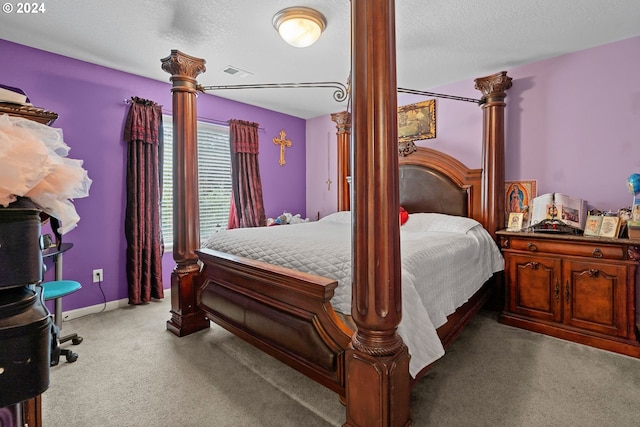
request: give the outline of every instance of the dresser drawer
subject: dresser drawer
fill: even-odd
[[[560,254],[568,256],[577,256],[602,259],[622,260],[625,259],[624,247],[621,245],[599,245],[595,243],[564,242],[549,240],[510,238],[510,249],[515,250],[536,253],[547,253]]]

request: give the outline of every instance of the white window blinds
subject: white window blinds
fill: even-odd
[[[231,194],[231,168],[229,142],[229,128],[199,121],[197,125],[198,155],[198,188],[200,219],[200,231],[201,241],[205,240],[213,232],[226,228],[229,214]],[[173,125],[171,116],[163,116],[164,145],[163,184],[161,212],[162,228],[166,249],[172,247],[173,239]]]

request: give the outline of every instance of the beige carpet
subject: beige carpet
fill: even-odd
[[[336,395],[214,325],[208,330],[179,339],[166,330],[165,323],[169,316],[170,302],[166,301],[115,310],[65,322],[64,333],[79,332],[85,341],[74,349],[81,355],[76,363],[62,362],[51,370],[51,384],[43,396],[43,420],[45,427],[128,426],[297,426],[339,426],[344,422],[345,412]],[[448,352],[412,391],[413,426],[640,426],[640,360],[571,343],[499,324],[495,313],[486,311],[479,314],[463,332]]]

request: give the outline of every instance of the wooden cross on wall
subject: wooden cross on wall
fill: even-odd
[[[279,165],[282,166],[286,163],[285,158],[285,147],[292,147],[292,142],[286,138],[286,133],[283,129],[279,133],[280,137],[274,137],[273,140],[274,144],[280,145],[280,150]]]

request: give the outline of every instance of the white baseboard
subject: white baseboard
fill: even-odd
[[[128,306],[128,297],[124,299],[116,300],[94,305],[62,312],[63,321],[67,321],[92,314],[109,311]],[[170,289],[164,289],[164,299],[170,298]]]
[[[103,303],[91,306],[84,307],[72,310],[67,311],[63,311],[63,321],[71,320],[88,315],[113,310],[124,307],[128,305],[128,299],[119,299],[121,300],[110,301],[105,304]]]

